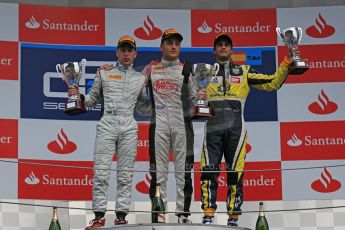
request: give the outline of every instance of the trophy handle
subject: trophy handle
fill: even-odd
[[[61,68],[61,64],[57,64],[56,66],[56,70],[58,74],[63,78],[61,79],[65,81],[65,76],[64,78],[63,72]]]
[[[215,67],[213,71],[213,76],[217,76],[217,75],[219,71],[220,67],[219,63],[214,63],[213,67],[214,66]]]
[[[284,41],[284,37],[282,33],[281,32],[280,28],[278,27],[276,27],[276,31],[279,37]]]
[[[300,43],[302,37],[303,31],[301,27],[296,28],[298,29],[298,33],[299,37],[298,39],[298,43]]]
[[[85,73],[86,63],[86,59],[82,59],[81,62],[81,74],[84,75]]]

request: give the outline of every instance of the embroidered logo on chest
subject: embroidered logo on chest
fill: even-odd
[[[236,75],[240,73],[240,69],[238,68],[232,68],[232,70],[231,70],[233,74],[237,74]]]
[[[108,75],[109,79],[121,79],[124,77],[122,75],[116,74],[110,74]]]
[[[235,77],[231,76],[230,78],[230,82],[233,83],[239,83],[237,84],[241,83],[241,78],[239,77]]]
[[[156,65],[158,66],[154,66],[152,72],[162,72],[166,70],[166,68],[165,67],[161,65]]]
[[[153,84],[153,90],[159,94],[169,94],[180,91],[179,90],[179,87],[177,83],[175,81],[168,79],[158,79],[160,80],[156,80]]]

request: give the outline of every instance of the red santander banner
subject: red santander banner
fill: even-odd
[[[18,80],[18,42],[17,42],[0,41],[0,80]]]
[[[19,4],[19,38],[21,42],[49,43],[58,44],[98,45],[105,45],[105,8],[82,8],[62,7],[42,6]]]
[[[281,147],[282,159],[283,161],[308,160],[322,160],[345,159],[345,121],[318,121],[316,122],[288,122],[280,124],[281,136]]]
[[[345,70],[345,44],[329,44],[325,45],[299,45],[300,54],[301,58],[306,60],[309,65],[309,70],[301,75],[291,75],[287,78],[286,83],[306,83],[329,82],[345,82],[345,76],[344,74]],[[279,46],[278,49],[278,60],[282,60],[287,53],[287,47]]]
[[[0,119],[0,158],[18,158],[18,120],[14,119]]]
[[[19,160],[18,179],[18,198],[23,199],[42,199],[65,200],[92,200],[93,171],[93,162],[61,161],[35,160]],[[51,165],[57,165],[55,166],[49,166]],[[85,169],[79,167],[85,167]]]
[[[281,162],[247,162],[245,165],[245,170],[255,170],[251,172],[249,171],[244,173],[243,182],[243,186],[244,198],[246,201],[269,200],[282,200],[282,187]],[[226,201],[227,189],[227,181],[226,172],[221,172],[218,178],[218,186],[217,201]],[[194,197],[196,201],[201,200],[200,179],[200,173],[195,173],[194,182]],[[195,168],[200,170],[200,163],[195,163]],[[223,162],[220,168],[225,168],[225,164]]]
[[[276,25],[276,9],[258,9],[253,10],[191,10],[192,47],[213,47],[214,38],[223,32],[227,34],[232,38],[234,47],[243,46],[276,46],[277,42]]]
[[[149,161],[149,130],[150,124],[148,123],[138,123],[138,137],[137,154],[136,161]]]

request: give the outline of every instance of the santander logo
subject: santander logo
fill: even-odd
[[[322,88],[321,94],[319,94],[317,100],[309,105],[308,107],[309,111],[315,114],[323,115],[326,114],[330,114],[334,112],[338,109],[338,105],[335,103],[329,100],[329,99],[324,90]]]
[[[322,17],[320,13],[319,14],[318,18],[316,18],[315,23],[315,25],[311,26],[306,29],[306,33],[311,37],[318,38],[323,38],[332,36],[335,32],[335,28],[327,24],[326,20]]]
[[[26,27],[30,29],[36,29],[40,27],[40,23],[37,22],[34,16],[31,16],[31,17],[25,24]]]
[[[201,26],[198,27],[197,30],[199,33],[208,33],[212,32],[212,28],[208,26],[207,22],[206,22],[204,19],[201,25]]]
[[[302,141],[298,138],[296,134],[294,133],[292,137],[287,142],[288,145],[294,147],[300,146],[302,143]]]
[[[330,172],[325,167],[322,173],[321,174],[321,179],[319,179],[315,181],[311,184],[312,189],[318,192],[325,193],[329,193],[334,192],[340,189],[341,188],[341,184],[338,180],[334,179],[333,178]]]
[[[36,176],[32,170],[29,176],[24,179],[26,180],[24,180],[26,184],[33,185],[35,185],[39,183],[40,181]]]
[[[31,16],[29,20],[25,23],[25,26],[30,29],[37,29],[41,27],[43,30],[64,31],[80,31],[85,32],[83,31],[94,32],[98,32],[100,29],[100,24],[91,24],[89,21],[85,20],[83,22],[77,23],[70,23],[62,22],[52,21],[49,19],[43,19],[42,22],[42,28],[40,23],[36,20],[34,16]]]
[[[143,40],[154,40],[161,37],[163,31],[156,27],[155,26],[153,22],[148,15],[144,21],[144,26],[138,28],[134,31],[134,35],[139,38]]]
[[[54,153],[61,154],[68,154],[73,152],[77,149],[77,145],[69,140],[67,135],[66,134],[63,129],[61,129],[57,136],[57,140],[51,141],[47,146],[50,151]]]
[[[337,146],[335,145],[343,146],[345,143],[345,139],[342,137],[327,137],[329,136],[322,137],[318,137],[310,135],[306,135],[302,138],[304,141],[304,142],[297,137],[295,133],[287,142],[288,145],[292,147],[297,147],[302,145],[303,143],[305,147],[306,146]]]
[[[151,177],[150,174],[146,174],[145,179],[136,184],[136,189],[141,193],[145,194],[149,194],[149,190],[151,181]]]

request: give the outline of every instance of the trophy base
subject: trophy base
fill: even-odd
[[[197,106],[199,105],[195,106],[194,115],[193,114],[192,119],[208,119],[213,117],[214,116],[212,112],[211,107],[205,106],[199,106],[201,105]]]
[[[69,115],[75,115],[83,113],[87,112],[86,111],[86,110],[84,102],[79,99],[79,100],[72,101],[65,103],[65,108],[64,112]]]
[[[301,60],[296,60],[292,62],[289,66],[289,74],[292,75],[297,75],[302,74],[308,70],[309,69],[308,65],[305,61]]]

